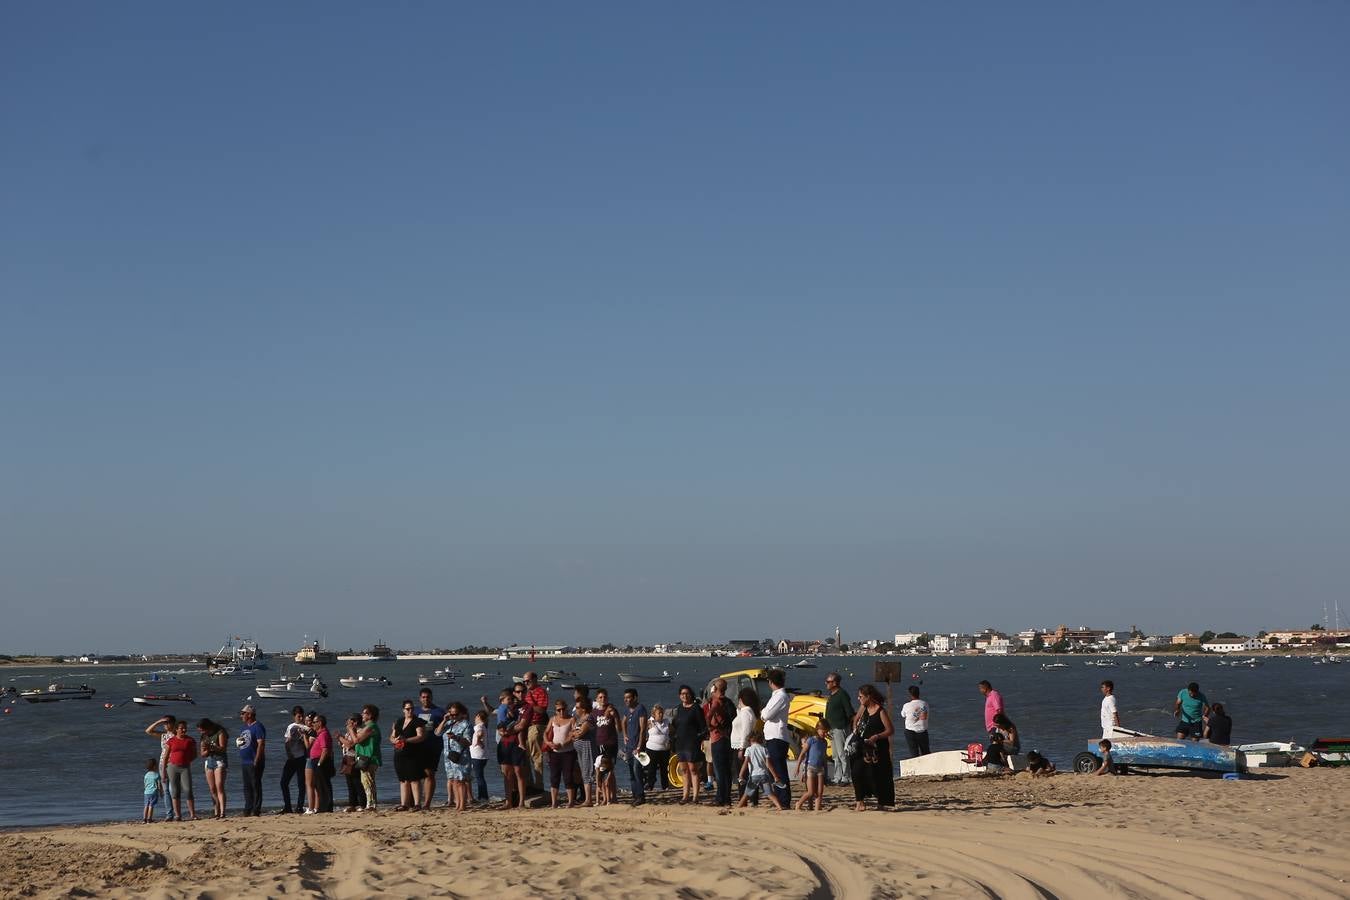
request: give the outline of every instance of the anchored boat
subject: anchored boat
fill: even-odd
[[[347,688],[368,687],[391,687],[392,683],[387,677],[383,676],[372,677],[362,675],[358,676],[351,676],[340,678],[338,683],[343,687]]]
[[[36,689],[19,692],[18,697],[30,703],[42,703],[81,699],[90,699],[95,694],[95,690],[83,684],[77,687],[54,683],[43,689]]]
[[[195,704],[195,700],[188,694],[181,693],[176,695],[148,694],[132,697],[131,701],[137,705],[154,707],[169,703],[184,703]]]
[[[284,699],[292,697],[298,697],[306,694],[328,697],[328,689],[321,679],[315,676],[308,686],[297,680],[281,680],[275,681],[268,685],[257,685],[254,690],[260,699]]]
[[[664,669],[661,675],[655,675],[631,673],[619,673],[618,677],[622,683],[671,683],[672,677]]]

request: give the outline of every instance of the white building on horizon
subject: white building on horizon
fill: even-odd
[[[1202,650],[1207,652],[1222,653],[1246,652],[1261,649],[1264,645],[1259,639],[1246,637],[1218,639],[1202,644]]]

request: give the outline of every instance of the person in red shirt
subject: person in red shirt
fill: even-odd
[[[730,741],[730,728],[736,714],[735,708],[726,696],[727,682],[719,677],[713,684],[713,692],[704,705],[704,718],[708,731],[709,753],[716,782],[716,804],[721,807],[731,807],[732,755]]]
[[[182,793],[186,792],[189,812],[189,816],[193,821],[197,818],[191,780],[191,766],[198,754],[196,740],[188,736],[188,723],[184,721],[177,721],[174,736],[167,740],[167,771],[174,815],[177,820],[182,821],[181,806]]]
[[[531,671],[524,674],[524,683],[526,690],[523,706],[530,709],[530,721],[525,733],[525,749],[528,760],[526,772],[531,790],[543,790],[543,746],[548,719],[549,697],[547,689],[538,682],[537,673]]]

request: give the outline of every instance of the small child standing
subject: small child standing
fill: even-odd
[[[739,807],[745,807],[753,799],[757,806],[761,790],[767,791],[768,797],[776,809],[783,810],[783,805],[775,793],[768,789],[771,784],[784,782],[786,778],[775,770],[764,746],[762,735],[758,733],[753,733],[747,737],[748,742],[744,752],[744,759],[738,777],[747,784],[739,803]]]
[[[153,814],[161,793],[161,781],[158,769],[159,762],[156,757],[147,758],[146,769],[143,781],[144,792],[143,824],[150,824],[153,820]]]
[[[805,791],[796,808],[800,811],[809,808],[813,798],[816,811],[823,811],[823,790],[829,730],[828,725],[822,720],[817,725],[816,734],[810,738],[798,759],[797,770],[799,776],[804,762],[806,767]]]
[[[1107,739],[1102,739],[1098,745],[1101,752],[1102,760],[1101,765],[1093,774],[1098,776],[1105,775],[1116,775],[1116,768],[1111,754],[1112,746],[1111,741]]]

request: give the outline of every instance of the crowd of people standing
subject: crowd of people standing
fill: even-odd
[[[495,758],[504,786],[503,809],[522,809],[533,795],[545,795],[551,807],[604,806],[619,800],[617,771],[624,768],[632,805],[643,805],[649,792],[673,790],[670,763],[674,758],[678,804],[757,805],[763,796],[778,810],[792,807],[790,698],[783,670],[767,670],[768,698],[747,685],[732,700],[725,679],[715,679],[701,702],[690,685],[680,685],[676,705],[645,707],[636,688],[626,688],[617,707],[606,690],[577,685],[571,701],[551,697],[533,672],[500,693],[494,706],[483,696],[473,712],[460,702],[438,707],[429,688],[422,688],[416,701],[406,700],[386,731],[380,726],[380,708],[368,703],[333,730],[324,714],[295,706],[282,734],[281,813],[324,814],[335,810],[333,781],[341,775],[346,785],[346,812],[378,809],[377,773],[385,764],[386,743],[399,788],[394,811],[431,809],[442,772],[447,806],[460,810],[489,803],[486,768]],[[800,743],[795,776],[805,788],[798,809],[822,809],[826,785],[853,787],[855,809],[894,807],[893,723],[886,698],[870,683],[850,695],[836,671],[825,676],[825,708],[815,732]],[[146,760],[144,820],[165,800],[165,819],[197,819],[191,768],[200,759],[215,818],[227,815],[227,776],[233,757],[241,770],[244,816],[261,815],[268,738],[252,704],[240,708],[240,728],[232,743],[224,725],[204,717],[191,737],[189,722],[165,715],[144,729],[160,740],[160,756]],[[1022,736],[1006,710],[1002,694],[985,679],[979,683],[988,743],[982,748],[982,763],[1009,767],[1022,753]],[[1176,696],[1177,737],[1227,744],[1233,727],[1221,704],[1211,704],[1194,682]],[[916,684],[899,713],[910,758],[929,754],[930,707]],[[1119,736],[1123,730],[1113,682],[1101,681],[1103,742]],[[1024,757],[1034,774],[1053,774],[1054,765],[1034,750]],[[1120,766],[1104,766],[1103,773],[1121,772]]]

